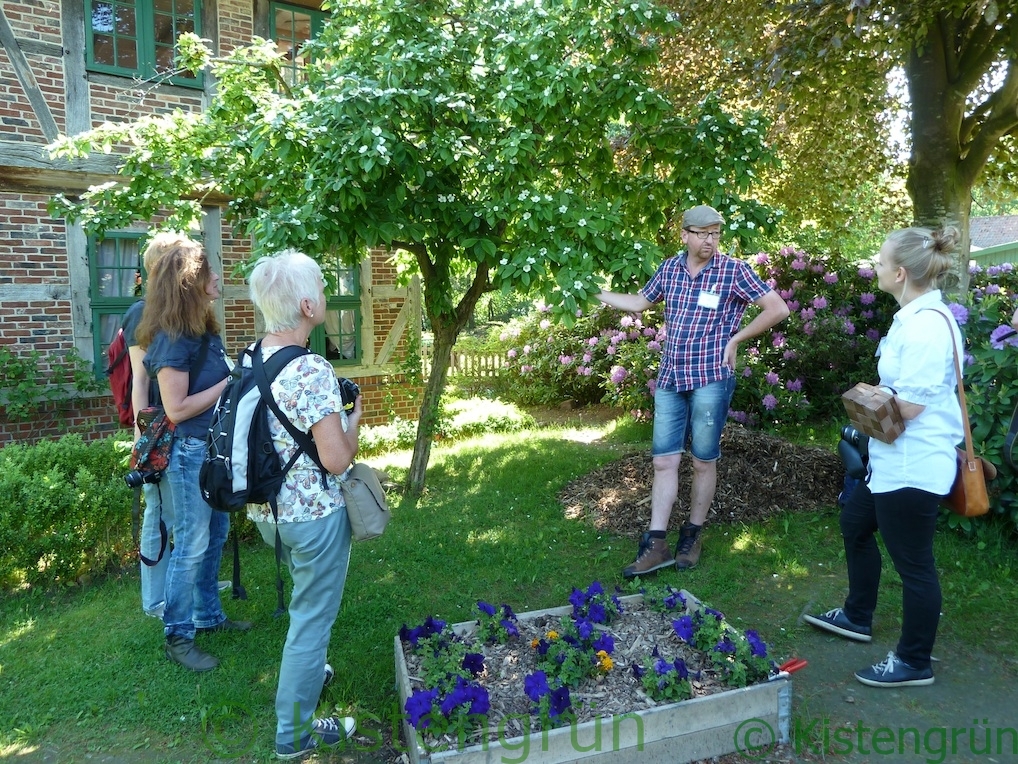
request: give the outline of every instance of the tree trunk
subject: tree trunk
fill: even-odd
[[[964,96],[953,89],[946,75],[945,50],[937,43],[938,35],[931,34],[922,49],[913,49],[906,64],[906,72],[912,108],[911,125],[912,148],[909,165],[908,190],[913,203],[915,224],[935,228],[946,225],[956,226],[962,236],[951,273],[958,279],[948,279],[947,291],[963,294],[968,290],[969,220],[972,202],[972,181],[962,169],[961,133],[965,110]]]
[[[430,452],[434,437],[441,398],[445,387],[452,351],[458,332],[458,328],[448,327],[438,327],[432,318],[432,327],[434,331],[434,342],[431,363],[431,370],[425,388],[420,408],[417,432],[407,484],[408,492],[414,496],[420,495],[424,488],[426,472],[430,457]]]
[[[479,263],[471,284],[454,308],[450,308],[448,257],[441,258],[437,264],[430,261],[422,250],[416,253],[422,266],[424,286],[424,301],[434,335],[432,365],[419,412],[416,440],[407,482],[408,494],[418,497],[423,489],[440,408],[441,398],[444,391],[453,347],[460,332],[470,319],[481,296],[490,289],[488,265]]]

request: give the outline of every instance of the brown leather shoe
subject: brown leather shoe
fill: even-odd
[[[219,665],[219,660],[213,656],[201,650],[195,645],[194,641],[178,635],[172,635],[167,638],[164,649],[167,658],[195,672],[203,672],[212,670]]]
[[[213,627],[202,627],[196,628],[196,632],[204,634],[231,631],[249,631],[252,627],[252,623],[247,621],[234,621],[228,618],[222,622]]]
[[[636,561],[623,570],[623,575],[626,579],[647,574],[663,568],[671,566],[675,561],[670,552],[666,539],[657,539],[650,536],[649,532],[644,532],[640,542]]]
[[[675,551],[675,565],[678,570],[686,570],[695,567],[699,560],[702,549],[702,540],[701,536],[702,526],[698,527],[692,525],[687,522],[680,529],[680,538]]]

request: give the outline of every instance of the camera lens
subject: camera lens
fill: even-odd
[[[124,476],[125,483],[131,488],[137,488],[146,483],[153,484],[158,483],[162,476],[162,472],[157,470],[153,471],[148,471],[132,470]]]

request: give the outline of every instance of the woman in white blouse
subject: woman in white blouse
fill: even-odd
[[[869,476],[856,489],[840,515],[849,579],[849,592],[843,606],[818,615],[804,615],[804,620],[818,628],[859,642],[869,642],[881,572],[881,556],[875,537],[877,529],[902,580],[903,621],[898,646],[882,661],[855,673],[861,683],[877,687],[928,685],[934,682],[930,656],[936,636],[942,599],[933,553],[933,536],[942,498],[949,493],[956,473],[955,446],[963,437],[963,424],[956,392],[955,347],[962,348],[961,333],[936,284],[948,270],[959,236],[955,227],[940,229],[910,228],[890,233],[874,262],[879,289],[894,296],[900,307],[877,351],[880,385],[892,389],[906,429],[890,444],[869,440]]]

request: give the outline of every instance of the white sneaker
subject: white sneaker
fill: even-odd
[[[218,591],[222,592],[228,590],[232,588],[232,582],[229,580],[218,580]]]

